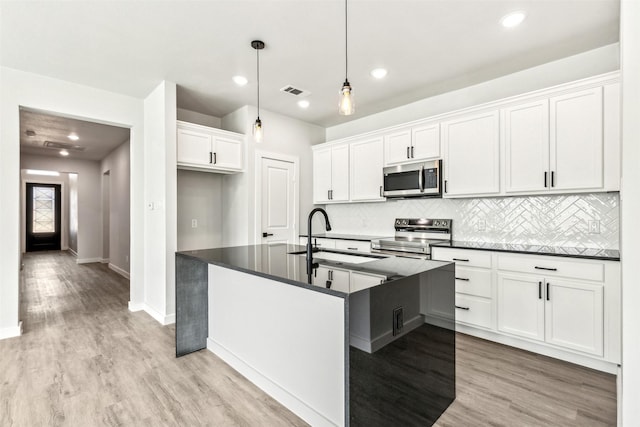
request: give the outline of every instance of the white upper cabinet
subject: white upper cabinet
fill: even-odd
[[[313,196],[315,204],[320,204],[336,202],[345,202],[349,200],[349,149],[348,145],[336,145],[313,151],[313,177],[314,189]]]
[[[204,126],[178,121],[177,126],[177,164],[179,168],[225,173],[242,172],[243,164],[243,151],[244,139],[243,135]]]
[[[567,191],[575,190],[602,189],[604,185],[603,168],[604,153],[603,134],[603,93],[602,86],[574,93],[550,98],[550,111],[551,115],[550,132],[550,141],[551,189]]]
[[[547,99],[521,105],[502,110],[503,130],[503,137],[505,149],[505,193],[516,193],[543,191],[549,188],[550,184],[549,155],[549,104]]]
[[[373,137],[375,138],[349,143],[350,155],[350,196],[351,201],[381,201],[386,199],[382,196],[383,176],[383,137]]]
[[[495,195],[500,193],[500,163],[499,112],[495,110],[482,113],[468,114],[442,123],[444,183],[444,197],[480,195]]]
[[[412,127],[390,133],[384,136],[384,148],[385,166],[421,161],[440,157],[440,130],[438,122],[429,124],[417,125]]]

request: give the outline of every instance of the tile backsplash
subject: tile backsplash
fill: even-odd
[[[595,193],[588,194],[464,199],[415,199],[370,203],[338,204],[325,206],[335,233],[393,236],[394,232],[393,222],[395,218],[451,218],[453,222],[453,240],[480,241],[504,243],[611,249],[619,249],[619,193]],[[599,221],[599,233],[590,232],[589,221]]]

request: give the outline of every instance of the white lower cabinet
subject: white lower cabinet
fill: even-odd
[[[343,270],[331,267],[323,266],[322,265],[317,268],[313,277],[313,285],[319,286],[334,290],[348,293],[350,288],[350,271]]]
[[[613,373],[620,362],[621,342],[621,325],[620,262],[609,261],[462,249],[432,247],[433,260],[452,261],[456,263],[456,322],[460,331],[481,337]]]

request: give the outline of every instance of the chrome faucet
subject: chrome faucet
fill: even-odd
[[[320,212],[324,215],[325,221],[326,231],[331,231],[331,227],[329,219],[327,214],[325,210],[321,208],[314,208],[310,213],[308,217],[308,227],[307,252],[306,258],[308,264],[312,263],[312,254],[313,250],[312,243],[312,218],[316,212]],[[308,272],[312,269],[308,268]]]

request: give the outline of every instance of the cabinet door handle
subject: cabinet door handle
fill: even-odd
[[[550,291],[549,293],[550,285],[548,281],[546,284],[546,300],[549,301],[550,301]]]
[[[351,250],[357,251],[359,249],[354,247],[353,247],[349,247],[346,249]]]
[[[213,162],[213,153],[211,152],[209,152],[209,163],[212,164]]]
[[[217,164],[217,154],[215,151],[213,154],[213,164]]]
[[[411,146],[411,158],[414,158],[414,146]]]
[[[539,270],[552,271],[557,271],[557,268],[551,268],[535,266],[534,268]]]
[[[410,157],[410,148],[411,147],[407,146],[407,152],[406,154],[408,160]]]
[[[539,281],[539,299],[542,299],[542,283],[543,282]]]
[[[466,311],[470,310],[470,307],[466,307],[455,305],[456,310],[457,309],[466,310]]]
[[[555,172],[553,171],[551,171],[551,187],[554,187],[555,185]]]
[[[445,180],[444,183],[444,193],[447,193],[447,182],[449,181]]]
[[[544,173],[544,187],[547,188],[548,184],[548,173],[546,170]]]
[[[333,200],[333,190],[330,190],[331,200]]]
[[[332,284],[331,280],[327,280],[326,283],[326,285],[325,285],[327,289],[330,289]]]
[[[456,261],[469,262],[469,259],[462,259],[456,258],[452,258],[453,261]]]
[[[467,281],[467,282],[471,280],[468,278],[463,278],[455,277],[455,280]]]
[[[383,197],[383,186],[380,186],[379,189],[379,193],[380,197]]]

